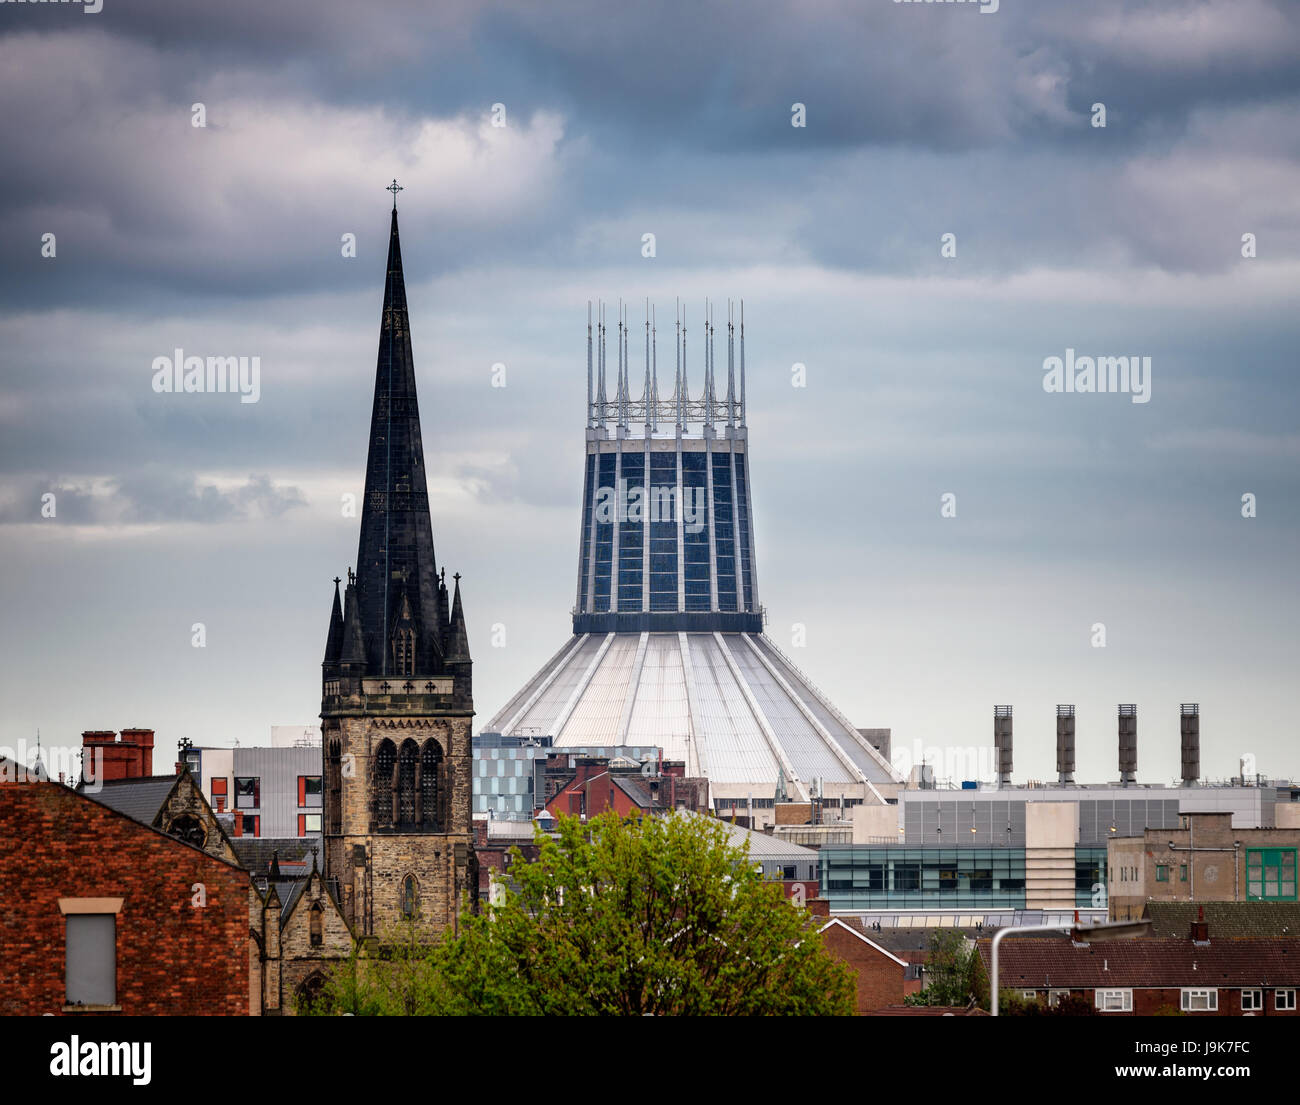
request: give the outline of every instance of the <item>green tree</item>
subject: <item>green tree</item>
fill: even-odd
[[[609,812],[585,823],[562,817],[553,838],[538,833],[539,857],[530,864],[517,855],[511,867],[512,881],[497,904],[463,922],[459,936],[445,939],[432,953],[432,1008],[451,1015],[807,1015],[852,1013],[853,985],[851,972],[823,949],[814,917],[787,902],[778,886],[763,879],[745,848],[734,846],[723,824],[689,813],[631,821]]]
[[[968,942],[961,932],[951,929],[937,929],[931,933],[928,960],[925,966],[926,987],[922,991],[906,999],[907,1003],[917,1005],[964,1006],[980,993],[977,965],[978,955],[974,944]]]
[[[439,1011],[434,1003],[435,973],[433,962],[434,948],[422,940],[413,917],[403,921],[389,929],[381,940],[368,940],[355,945],[349,957],[330,972],[318,996],[312,1001],[297,998],[296,1008],[299,1015],[318,1015],[401,1016],[430,1015]]]

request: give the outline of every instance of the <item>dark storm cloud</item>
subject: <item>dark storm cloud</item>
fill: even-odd
[[[764,601],[779,639],[793,618],[810,625],[807,666],[853,717],[911,736],[971,743],[970,702],[998,701],[1009,671],[1033,685],[1170,701],[1195,692],[1284,760],[1295,663],[1298,402],[1293,366],[1300,146],[1296,5],[1288,3],[1003,0],[993,16],[972,5],[796,0],[774,4],[554,3],[108,0],[98,16],[69,5],[0,5],[0,547],[0,605],[17,631],[0,637],[6,711],[0,739],[41,724],[77,737],[88,701],[198,740],[263,739],[265,723],[312,715],[332,579],[356,556],[356,521],[338,508],[363,483],[388,224],[385,182],[397,175],[431,501],[439,551],[468,576],[472,641],[508,623],[511,649],[476,648],[475,693],[489,716],[566,634],[581,479],[585,299],[659,296],[661,386],[671,369],[667,320],[680,293],[695,321],[704,297],[746,296],[756,528]],[[1040,364],[1066,347],[1155,355],[1154,401],[1044,394]],[[261,357],[262,398],[153,393],[150,361],[183,345],[186,353]],[[1100,617],[1113,622],[1115,650],[1099,658],[1081,631]],[[49,655],[83,678],[74,702],[50,672]],[[193,620],[210,621],[211,648],[189,648]],[[938,494],[959,494],[959,518],[940,520]],[[57,492],[58,520],[39,518],[42,493]],[[1259,234],[1258,260],[1240,256],[1244,231]],[[938,257],[943,232],[957,234],[957,260]],[[807,363],[809,388],[790,388],[792,363]],[[1245,491],[1259,494],[1258,520],[1239,514]],[[1107,129],[1088,125],[1093,102],[1107,103]],[[506,104],[508,128],[487,125],[493,103]],[[807,105],[807,128],[789,126],[793,102]],[[490,386],[493,364],[508,365],[509,387]],[[208,128],[190,126],[193,102],[206,104]],[[657,235],[656,260],[640,257],[643,233]],[[41,257],[43,234],[57,234],[57,258]],[[356,233],[356,259],[341,256],[342,234]],[[138,648],[113,648],[127,625]]]
[[[1300,11],[1283,3],[1006,5],[989,17],[967,6],[849,3],[632,7],[612,19],[606,4],[470,4],[236,3],[195,6],[116,0],[96,17],[70,9],[6,5],[0,85],[7,107],[0,129],[8,167],[0,179],[0,297],[7,307],[126,305],[147,293],[165,307],[197,294],[216,312],[233,298],[366,286],[362,266],[340,264],[340,234],[352,231],[371,254],[384,247],[373,193],[386,175],[406,175],[405,220],[412,236],[437,241],[421,274],[502,262],[591,266],[627,253],[642,231],[620,220],[659,217],[672,235],[674,214],[716,210],[762,223],[769,253],[851,268],[917,271],[903,243],[933,234],[938,219],[981,240],[978,265],[1013,271],[1033,252],[1105,257],[1123,250],[1171,269],[1212,267],[1223,255],[1183,239],[1142,241],[1163,196],[1133,179],[1133,161],[1183,147],[1188,161],[1212,157],[1213,142],[1195,142],[1206,117],[1237,133],[1238,156],[1295,160]],[[676,264],[719,254],[730,244],[697,227],[665,245]],[[494,102],[506,104],[513,144],[490,148],[477,130]],[[1234,223],[1273,212],[1224,207],[1208,196],[1210,217]],[[1093,101],[1107,103],[1109,127],[1094,131],[1088,120]],[[191,102],[206,103],[208,129],[190,127]],[[43,234],[57,233],[58,262],[40,256]],[[789,126],[793,102],[807,105],[808,127]],[[1258,128],[1250,120],[1271,104],[1287,110]],[[460,120],[446,133],[428,138],[428,120]],[[620,231],[604,240],[589,234],[594,222]]]
[[[110,526],[162,523],[218,524],[255,518],[277,518],[308,502],[298,487],[277,484],[265,475],[251,474],[244,483],[222,488],[188,473],[156,465],[146,465],[119,477],[97,480],[90,484],[72,482],[58,477],[11,482],[0,505],[0,525],[37,523]]]
[[[895,142],[918,147],[967,148],[1022,135],[1039,138],[1060,128],[1048,109],[1057,82],[1071,111],[1083,114],[1103,91],[1131,121],[1177,120],[1196,107],[1294,93],[1300,80],[1292,60],[1300,33],[1300,12],[1282,0],[1179,1],[1157,6],[1129,1],[1006,3],[992,16],[967,6],[786,0],[774,4],[634,5],[614,13],[599,0],[562,0],[556,3],[393,0],[381,5],[295,0],[270,5],[251,0],[185,7],[162,0],[114,0],[100,20],[52,17],[39,9],[18,10],[15,28],[95,31],[134,40],[195,71],[243,68],[284,75],[332,103],[387,102],[405,110],[476,111],[499,99],[522,109],[560,108],[625,146],[650,137],[702,149],[786,145],[791,102],[809,103],[816,122],[800,140],[816,146]]]

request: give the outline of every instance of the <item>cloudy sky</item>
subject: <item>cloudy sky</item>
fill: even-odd
[[[759,582],[772,636],[857,725],[893,727],[895,747],[989,744],[994,703],[1016,705],[1016,779],[1054,776],[1054,704],[1077,703],[1080,779],[1115,779],[1115,703],[1139,703],[1141,779],[1165,782],[1178,773],[1177,705],[1201,703],[1204,773],[1223,778],[1249,753],[1266,775],[1300,775],[1296,717],[1300,424],[1300,8],[1286,2],[1003,2],[995,13],[972,6],[814,0],[767,4],[417,3],[106,0],[94,15],[75,5],[0,4],[0,610],[0,743],[77,744],[84,728],[155,727],[166,764],[176,741],[264,743],[272,724],[314,722],[333,578],[356,560],[357,523],[339,505],[362,486],[392,178],[399,178],[403,243],[438,555],[463,577],[481,723],[566,639],[576,566],[588,299],[688,305],[744,297]],[[261,357],[261,398],[154,393],[151,364],[172,351]],[[1151,357],[1151,397],[1045,392],[1044,359],[1077,354]]]

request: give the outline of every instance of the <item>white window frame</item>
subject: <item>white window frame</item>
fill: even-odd
[[[1035,990],[1021,990],[1021,999],[1025,1001],[1038,1001],[1038,992]]]
[[[1255,1012],[1262,1011],[1264,1007],[1264,1000],[1263,991],[1259,989],[1242,989],[1241,994],[1241,1007],[1243,1012]]]
[[[1109,988],[1108,989],[1096,989],[1095,994],[1095,1006],[1099,1012],[1132,1012],[1132,989]],[[1118,1004],[1111,1004],[1111,999],[1118,999]]]
[[[1296,1008],[1296,990],[1293,988],[1275,989],[1275,1010],[1282,1011],[1294,1011]]]
[[[1183,1012],[1218,1012],[1218,991],[1214,988],[1181,988],[1181,994],[1180,1007]],[[1204,1005],[1194,1004],[1201,999],[1205,1001]]]
[[[1069,989],[1051,989],[1048,993],[1048,1007],[1053,1008],[1057,1007],[1062,999],[1068,998],[1071,992]]]

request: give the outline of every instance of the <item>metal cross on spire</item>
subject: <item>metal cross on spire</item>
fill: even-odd
[[[396,207],[396,203],[397,193],[403,190],[403,186],[398,185],[394,177],[392,182],[386,189],[393,193],[393,211]]]

